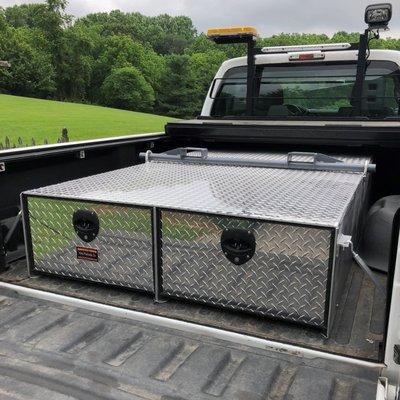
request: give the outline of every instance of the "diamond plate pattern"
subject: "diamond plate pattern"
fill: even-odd
[[[162,211],[162,260],[163,294],[235,309],[252,312],[322,328],[326,326],[325,315],[331,240],[332,230],[238,219],[191,214],[172,211]],[[256,251],[254,257],[245,264],[238,266],[228,261],[220,247],[220,238],[224,228],[236,228],[247,229],[253,232],[256,238]]]
[[[271,168],[253,168],[237,166],[185,165],[176,163],[156,162],[147,163],[25,192],[45,196],[98,201],[147,206],[208,213],[310,225],[337,227],[341,220],[357,188],[364,179],[361,173],[275,169]]]
[[[147,209],[63,200],[48,199],[37,197],[28,197],[28,204],[34,259],[33,270],[41,272],[144,290],[153,292],[152,245],[151,220],[151,211]],[[72,215],[76,209],[89,209],[96,212],[100,221],[100,231],[98,237],[89,243],[82,241],[75,233],[72,222]],[[95,262],[77,259],[76,252],[76,245],[98,249],[99,261]]]

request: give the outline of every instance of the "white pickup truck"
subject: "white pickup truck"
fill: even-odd
[[[356,45],[347,43],[257,48],[255,28],[247,27],[209,30],[209,36],[218,43],[247,43],[249,56],[225,61],[212,82],[199,118],[168,123],[165,133],[4,151],[0,153],[2,199],[0,203],[0,399],[117,399],[180,400],[185,399],[298,400],[393,400],[398,399],[400,363],[400,255],[399,250],[400,210],[400,51],[369,50],[369,41],[391,18],[391,5],[383,4],[366,8],[367,29]],[[145,290],[137,291],[131,275],[145,268],[147,256],[149,267]],[[254,207],[252,200],[257,199],[257,219],[248,224],[244,218]],[[338,216],[343,219],[327,237],[327,223]],[[124,202],[131,205],[122,214],[117,209]],[[243,222],[231,228],[232,216]],[[309,203],[304,205],[303,190],[307,189]],[[284,292],[286,297],[277,305],[273,302]],[[218,200],[217,208],[215,213],[209,203]],[[22,212],[19,206],[19,195],[22,191]],[[197,217],[202,206],[207,213]],[[289,272],[300,268],[302,275]]]

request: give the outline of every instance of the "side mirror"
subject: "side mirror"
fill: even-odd
[[[392,5],[389,3],[382,3],[380,4],[376,4],[367,6],[365,13],[365,22],[367,23],[370,30],[379,29],[386,29],[390,20],[392,16]]]

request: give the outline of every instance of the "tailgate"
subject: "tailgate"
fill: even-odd
[[[314,400],[375,399],[379,369],[329,359],[300,357],[286,352],[260,349],[213,338],[209,336],[190,333],[65,305],[23,296],[7,289],[0,289],[0,398],[5,399],[141,399],[155,400],[210,399],[262,400],[269,399],[299,399]]]

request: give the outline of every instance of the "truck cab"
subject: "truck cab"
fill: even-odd
[[[295,119],[314,120],[353,120],[357,119],[380,120],[394,120],[398,118],[399,106],[398,102],[399,92],[398,80],[400,59],[398,51],[388,50],[371,50],[368,59],[368,65],[363,86],[363,97],[360,114],[357,115],[352,97],[356,76],[358,52],[348,43],[305,46],[291,46],[275,48],[262,48],[263,54],[255,55],[255,81],[253,118],[258,119],[291,120]],[[209,91],[201,113],[201,118],[236,118],[245,116],[246,106],[247,59],[243,57],[226,61],[221,66]]]

